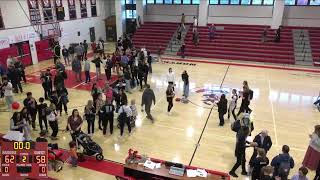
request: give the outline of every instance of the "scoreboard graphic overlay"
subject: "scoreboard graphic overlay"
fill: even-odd
[[[48,167],[48,144],[45,142],[16,142],[12,141],[8,142],[0,141],[0,179],[13,178],[20,178],[18,177],[27,178],[42,178],[47,177]]]

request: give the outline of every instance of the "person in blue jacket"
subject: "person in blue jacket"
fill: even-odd
[[[280,154],[274,157],[271,162],[271,166],[275,167],[274,168],[274,177],[278,177],[277,176],[281,178],[281,180],[287,180],[290,170],[291,169],[294,167],[294,161],[292,157],[289,154],[290,149],[288,145],[283,145],[282,150],[282,154]]]

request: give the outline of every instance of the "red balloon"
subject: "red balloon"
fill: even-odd
[[[20,104],[17,102],[13,102],[12,105],[12,109],[17,110],[20,108]]]

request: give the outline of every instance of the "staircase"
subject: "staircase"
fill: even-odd
[[[294,48],[295,64],[302,65],[306,65],[310,66],[313,65],[313,60],[311,48],[310,44],[309,31],[305,29],[294,29],[292,30],[293,36]]]
[[[184,40],[187,34],[188,30],[190,26],[185,24],[185,29],[186,27],[185,31],[182,31],[181,35],[181,39],[180,43],[177,39],[178,29],[176,31],[173,35],[164,53],[164,54],[168,55],[172,55],[176,56],[178,51],[180,50],[180,46],[183,44],[181,43],[185,41]]]

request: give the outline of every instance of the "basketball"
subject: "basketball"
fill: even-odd
[[[16,101],[12,103],[12,108],[13,110],[17,110],[21,107],[20,106],[19,102],[16,102]]]

